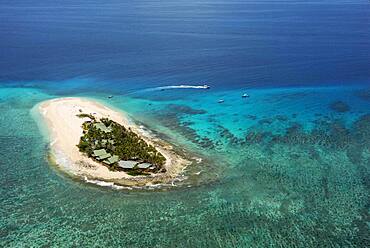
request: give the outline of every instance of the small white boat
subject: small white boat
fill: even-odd
[[[223,103],[224,101],[225,100],[222,99],[218,100],[218,103]]]
[[[206,84],[205,84],[202,86],[206,89],[210,89],[210,86]]]
[[[242,98],[246,98],[250,96],[249,95],[245,93],[245,94],[242,95]]]

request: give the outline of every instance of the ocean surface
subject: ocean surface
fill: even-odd
[[[370,247],[370,2],[363,0],[284,1],[220,0],[179,1],[73,0],[18,1],[0,0],[0,247]],[[134,121],[150,130],[196,161],[185,172],[184,181],[176,181],[171,185],[145,189],[123,188],[102,182],[80,180],[66,176],[48,161],[49,148],[34,112],[34,106],[44,100],[67,96],[76,96],[92,98],[127,112]],[[211,89],[175,87],[181,85],[195,86],[209,84]]]

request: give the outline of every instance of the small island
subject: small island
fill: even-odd
[[[135,124],[124,112],[115,110],[93,100],[82,98],[62,98],[45,101],[37,106],[41,119],[41,128],[46,127],[47,137],[50,141],[50,158],[59,169],[71,175],[79,177],[87,181],[96,180],[127,186],[148,186],[158,184],[169,184],[176,180],[190,162],[174,151],[173,146],[163,140],[156,137],[148,130]]]

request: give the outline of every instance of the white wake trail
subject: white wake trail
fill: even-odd
[[[165,86],[153,88],[154,89],[160,90],[165,89],[207,89],[210,87],[206,85],[174,85],[172,86]]]
[[[139,90],[125,94],[126,95],[130,95],[142,93],[149,92],[161,91],[175,89],[208,89],[211,87],[205,84],[203,85],[176,85],[162,86],[150,88]]]

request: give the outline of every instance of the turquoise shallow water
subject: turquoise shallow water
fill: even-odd
[[[369,216],[370,111],[369,90],[365,85],[348,87],[308,88],[276,88],[237,90],[196,90],[140,91],[130,95],[117,94],[109,101],[105,93],[93,94],[80,92],[68,95],[91,97],[128,112],[134,119],[157,132],[164,138],[193,154],[203,158],[203,162],[190,167],[188,173],[192,178],[184,185],[161,191],[116,190],[85,183],[65,176],[47,162],[48,146],[31,114],[32,107],[43,100],[67,95],[49,89],[7,87],[0,89],[0,136],[2,147],[1,153],[0,198],[0,242],[3,247],[53,246],[58,247],[64,246],[185,247],[280,247],[317,247],[321,246],[364,247],[368,246]],[[250,98],[241,99],[243,92],[249,93]],[[221,98],[226,101],[221,104],[216,102]],[[332,104],[339,101],[343,102],[340,106]],[[200,171],[199,176],[193,174]]]

